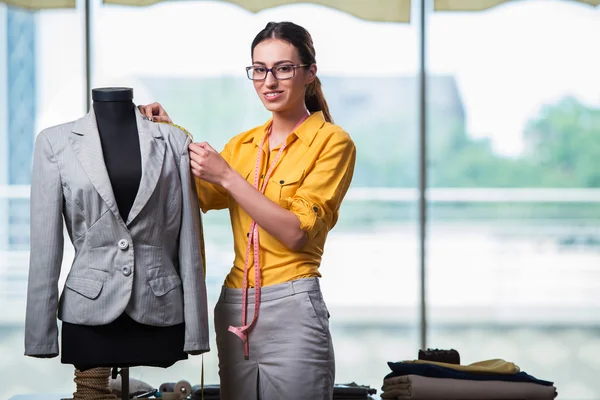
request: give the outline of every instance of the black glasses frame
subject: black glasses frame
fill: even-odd
[[[275,79],[280,80],[286,80],[294,78],[296,74],[296,69],[302,67],[307,67],[309,64],[284,64],[282,65],[278,65],[271,68],[267,68],[262,66],[250,66],[246,67],[247,75],[248,79],[255,81],[261,81],[267,78],[269,71]],[[291,77],[282,78],[278,78],[275,70],[281,67],[293,67],[293,73]],[[251,76],[251,71],[255,68],[265,68],[266,72],[264,78],[256,79]]]

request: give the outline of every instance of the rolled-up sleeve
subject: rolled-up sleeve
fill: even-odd
[[[305,231],[312,240],[322,229],[331,230],[337,222],[340,205],[347,192],[353,177],[356,158],[356,151],[354,143],[346,132],[340,130],[332,134],[312,167],[307,173],[295,195],[287,199],[288,209],[294,213],[300,221],[300,228]]]
[[[224,209],[228,207],[229,194],[224,188],[218,185],[210,183],[195,176],[196,189],[199,205],[203,213],[205,213],[210,210],[215,210]],[[230,162],[231,156],[230,144],[228,143],[220,153],[220,154],[228,164]]]

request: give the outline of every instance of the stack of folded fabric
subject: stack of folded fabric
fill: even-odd
[[[448,400],[551,400],[555,398],[557,394],[553,382],[538,379],[520,370],[518,366],[513,363],[500,359],[487,360],[467,365],[426,360],[421,359],[401,362],[387,362],[392,372],[384,378],[381,397],[387,399],[436,400],[440,399]]]

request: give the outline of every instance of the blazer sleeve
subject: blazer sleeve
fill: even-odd
[[[64,238],[63,233],[63,218],[62,214],[63,196],[61,178],[56,158],[46,136],[44,131],[37,136],[34,149],[33,167],[30,200],[30,225],[31,235],[30,254],[25,325],[25,356],[49,358],[59,355],[58,342],[57,310],[58,306],[58,285],[63,255]]]
[[[190,170],[190,160],[188,148],[191,142],[188,137],[180,156],[179,168],[182,191],[182,218],[179,239],[179,259],[181,279],[183,283],[184,301],[185,339],[184,351],[193,355],[209,352],[208,315],[207,296],[205,274],[204,248],[202,226],[202,219],[199,207],[195,183]]]

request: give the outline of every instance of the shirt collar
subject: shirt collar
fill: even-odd
[[[322,110],[311,114],[293,133],[297,137],[307,146],[310,146],[319,129],[323,126],[326,121]],[[269,127],[272,122],[272,117],[263,125],[257,128],[253,134],[247,137],[244,142],[248,142],[252,141],[255,146],[259,145],[262,139],[266,134]],[[293,138],[288,138],[287,143],[289,144]]]

